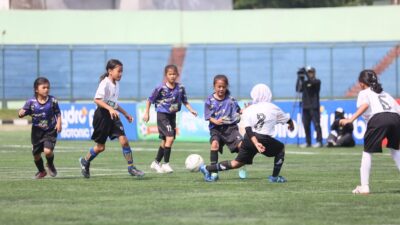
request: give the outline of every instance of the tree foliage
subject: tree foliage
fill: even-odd
[[[372,5],[374,0],[234,0],[234,9],[248,9],[271,8],[302,8],[325,7],[332,7],[347,6],[368,5]]]

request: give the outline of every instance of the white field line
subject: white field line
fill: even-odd
[[[354,152],[344,153],[336,152],[335,153],[333,149],[332,151],[322,152],[299,151],[286,151],[286,154],[301,155],[341,155],[339,156],[354,155],[361,156],[361,151],[356,153]],[[55,151],[55,153],[67,153],[80,152],[84,152],[90,148],[88,147],[84,148],[64,146],[56,146]],[[15,149],[19,149],[23,148],[30,149],[33,147],[30,145],[0,145],[0,148],[8,148],[11,150],[0,150],[0,154],[5,153],[15,153],[20,151],[14,150]],[[191,148],[193,149],[173,149],[173,151],[178,152],[203,152],[207,150],[205,149],[195,149]],[[132,147],[133,151],[147,151],[151,152],[156,151],[156,148],[148,148],[136,147]],[[116,147],[106,147],[106,151],[120,151],[121,149],[122,148]],[[384,153],[381,155],[391,155],[388,153]]]

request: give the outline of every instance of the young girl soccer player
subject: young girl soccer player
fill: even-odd
[[[269,87],[263,84],[259,84],[254,86],[251,92],[251,97],[254,103],[243,111],[243,120],[246,132],[238,154],[235,160],[229,161],[225,161],[215,164],[201,166],[200,170],[204,175],[204,179],[209,182],[215,181],[215,178],[210,174],[213,172],[222,171],[239,168],[246,164],[252,164],[253,159],[256,154],[260,153],[268,157],[275,157],[272,175],[268,177],[268,181],[276,183],[281,183],[286,182],[285,178],[279,175],[282,165],[283,165],[285,153],[284,148],[284,144],[272,137],[275,125],[279,123],[287,123],[289,126],[289,130],[294,130],[294,124],[288,115],[283,112],[280,108],[273,104],[271,102],[272,95]]]
[[[31,134],[32,152],[35,164],[38,170],[35,176],[36,179],[44,178],[47,174],[43,164],[41,153],[44,152],[47,160],[47,166],[50,176],[54,177],[57,175],[57,171],[54,165],[54,153],[53,153],[57,137],[57,133],[61,132],[62,127],[61,122],[61,113],[56,98],[50,95],[49,96],[50,87],[50,83],[48,79],[44,77],[38,77],[34,82],[34,97],[28,99],[22,109],[20,109],[18,114],[20,118],[29,115],[32,117],[32,130]]]
[[[133,176],[143,177],[144,173],[136,168],[133,163],[132,151],[124,131],[123,125],[119,117],[118,111],[124,115],[130,124],[133,120],[132,116],[127,113],[117,102],[119,94],[119,81],[121,80],[123,69],[123,64],[118,60],[112,59],[107,62],[106,71],[100,78],[100,83],[95,95],[94,101],[97,105],[93,120],[93,125],[94,131],[91,138],[96,142],[95,146],[90,149],[86,156],[79,159],[82,175],[86,178],[90,178],[90,172],[89,170],[91,162],[96,156],[105,150],[105,145],[107,138],[114,139],[118,137],[118,139],[122,147],[122,151],[128,165],[128,173]]]
[[[340,120],[340,124],[343,125],[354,122],[362,114],[367,123],[367,129],[364,135],[364,150],[362,155],[360,171],[361,185],[356,187],[352,192],[355,194],[369,194],[369,178],[371,167],[372,157],[372,153],[382,152],[382,148],[381,143],[384,138],[388,139],[387,147],[391,150],[391,155],[394,160],[397,167],[400,171],[400,153],[399,149],[400,139],[400,126],[399,105],[391,95],[383,91],[382,87],[378,80],[376,73],[372,70],[364,70],[360,73],[358,81],[362,89],[358,94],[357,105],[358,108],[354,115],[349,119],[344,119]]]
[[[224,75],[215,75],[213,83],[214,93],[209,96],[208,97],[205,103],[205,119],[209,121],[209,126],[211,138],[210,139],[211,146],[210,155],[210,162],[212,166],[218,162],[218,151],[222,154],[225,143],[233,154],[233,152],[238,152],[240,145],[242,141],[242,137],[239,132],[237,124],[240,120],[240,108],[236,100],[231,96],[228,88],[229,84],[228,78]],[[218,178],[217,174],[211,174],[216,178]]]
[[[197,116],[197,112],[191,107],[187,99],[186,92],[184,86],[177,82],[176,81],[179,75],[177,67],[174,65],[167,65],[164,70],[164,74],[166,82],[155,88],[151,95],[146,103],[146,108],[143,119],[144,122],[148,122],[150,118],[149,111],[151,104],[155,104],[155,108],[157,112],[157,123],[159,134],[159,138],[161,139],[161,143],[154,161],[152,162],[150,167],[158,173],[172,173],[173,171],[169,163],[172,145],[174,141],[176,133],[176,114],[181,108],[182,102],[193,115]],[[164,159],[164,164],[160,164],[163,157]]]

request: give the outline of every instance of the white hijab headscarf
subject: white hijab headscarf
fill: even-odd
[[[269,87],[267,85],[263,84],[256,84],[252,89],[250,95],[253,101],[253,105],[254,104],[262,102],[271,102],[272,98],[272,94]]]

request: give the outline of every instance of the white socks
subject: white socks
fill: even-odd
[[[390,149],[391,151],[391,155],[393,159],[394,160],[397,167],[400,172],[400,150]]]
[[[367,152],[363,151],[361,163],[360,172],[361,184],[362,186],[369,185],[369,180],[371,167],[372,161],[372,154]],[[400,158],[400,155],[399,156]]]

